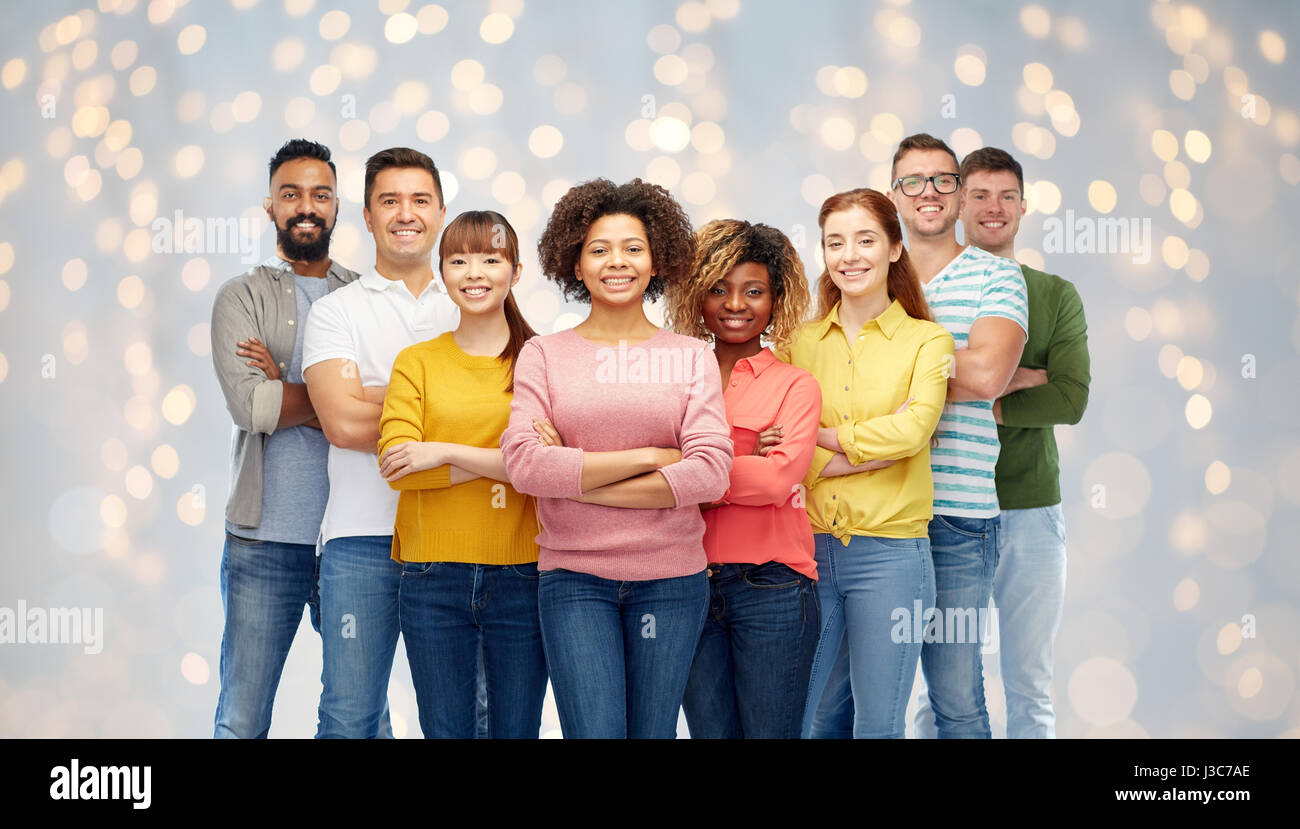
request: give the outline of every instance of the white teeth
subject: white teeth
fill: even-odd
[[[612,286],[619,286],[631,283],[634,279],[631,277],[619,277],[617,278],[605,278],[601,280],[604,284]]]
[[[927,206],[918,208],[918,213],[934,213],[939,212],[940,208],[936,206]]]
[[[725,319],[721,321],[725,327],[732,328],[739,328],[746,327],[750,322],[750,320],[736,319]]]
[[[419,232],[415,230],[398,230],[394,231],[395,235],[408,236],[416,235]]]
[[[479,287],[469,288],[463,289],[463,292],[471,296],[480,296],[488,292],[489,288]]]
[[[313,228],[317,226],[315,223],[309,222],[300,222],[295,225],[295,227],[304,228]]]
[[[854,270],[850,271],[841,271],[841,274],[846,277],[853,277],[858,276],[866,272],[865,270]]]

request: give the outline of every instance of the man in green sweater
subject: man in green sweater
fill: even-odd
[[[1001,670],[1007,697],[1007,737],[1012,738],[1055,738],[1055,719],[1050,692],[1053,669],[1053,645],[1063,609],[1066,571],[1066,539],[1061,506],[1058,453],[1053,426],[1078,423],[1086,407],[1090,380],[1086,325],[1082,301],[1070,281],[1021,265],[1028,292],[1029,329],[1019,366],[993,408],[1002,447],[995,473],[1002,525],[993,595],[998,608]],[[1013,260],[1015,235],[1025,208],[1022,166],[1004,150],[985,147],[969,154],[959,168],[967,195],[961,213],[966,243]]]

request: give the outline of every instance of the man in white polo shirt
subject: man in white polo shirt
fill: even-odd
[[[1002,394],[1020,361],[1028,330],[1027,294],[1023,275],[1015,262],[957,241],[955,228],[964,198],[956,155],[942,140],[923,133],[903,139],[893,159],[891,198],[907,231],[909,253],[935,320],[953,334],[956,345],[947,401],[936,434],[940,444],[930,452],[934,485],[934,513],[929,529],[936,584],[936,614],[942,617],[935,640],[923,643],[921,662],[928,693],[923,692],[916,718],[916,736],[948,738],[989,738],[991,733],[983,687],[981,641],[998,558],[999,508],[994,476],[1000,445],[992,402]]]
[[[398,497],[379,473],[376,455],[383,400],[394,359],[404,347],[436,337],[457,327],[459,311],[434,275],[430,256],[446,217],[438,168],[428,156],[410,148],[394,148],[378,152],[366,162],[364,219],[377,247],[375,268],[314,304],[305,328],[303,372],[310,398],[330,447],[328,465],[330,492],[321,528],[320,601],[324,665],[317,737],[377,737],[386,707],[388,682],[398,636],[398,593],[402,567],[389,557]]]

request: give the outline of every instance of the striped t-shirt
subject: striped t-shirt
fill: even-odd
[[[946,402],[937,430],[939,446],[931,451],[935,514],[974,518],[990,518],[1000,514],[994,476],[999,453],[999,439],[991,401]],[[952,333],[956,349],[967,348],[968,334],[974,322],[985,315],[1010,318],[1028,332],[1027,289],[1018,264],[973,246],[969,246],[924,286],[925,295],[936,321]]]

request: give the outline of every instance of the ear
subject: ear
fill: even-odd
[[[521,276],[522,270],[522,264],[517,264],[514,269],[514,272],[511,283],[510,282],[512,288],[517,284]]]
[[[1020,215],[1023,216],[1026,214],[1027,206],[1027,200],[1023,199],[1020,202]]]
[[[368,207],[364,207],[363,210],[363,218],[367,231],[373,234],[374,230],[371,218],[371,214]]]
[[[274,218],[272,210],[272,200],[269,195],[264,198],[262,204],[264,210],[268,218],[274,224]]]
[[[891,263],[898,262],[903,251],[903,246],[901,242],[898,242],[893,245],[891,249],[890,258]]]

